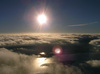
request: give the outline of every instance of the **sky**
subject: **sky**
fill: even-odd
[[[19,32],[28,33],[28,32],[31,33],[43,32],[46,33],[100,33],[100,0],[0,0],[0,33],[21,33]],[[41,27],[37,21],[37,16],[42,13],[43,12],[44,12],[48,19],[47,23]]]

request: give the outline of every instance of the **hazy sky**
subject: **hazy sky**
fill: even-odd
[[[0,33],[5,33],[22,32],[55,32],[60,32],[77,33],[77,32],[84,33],[100,33],[100,0],[0,0]],[[43,26],[42,25],[41,29],[37,21],[37,15],[38,15],[43,12],[44,11],[48,18],[48,23]]]

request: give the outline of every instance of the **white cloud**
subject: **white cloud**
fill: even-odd
[[[94,39],[96,40],[91,40],[89,43],[89,44],[97,46],[100,46],[100,39]]]
[[[78,34],[71,33],[71,34],[64,33],[56,34],[58,33],[53,34],[49,34],[47,33],[45,34],[0,34],[0,47],[11,46],[15,46],[28,45],[43,44],[43,43],[52,44],[59,44],[74,43],[78,43],[80,38],[83,39],[81,38],[85,39],[83,38],[88,37],[90,38],[94,36],[98,37],[100,35],[98,34],[80,34],[76,33]]]
[[[71,26],[84,26],[89,24],[77,24],[75,25],[68,25]]]
[[[23,45],[31,45],[32,43],[32,46],[36,44],[41,44],[46,43],[51,44],[55,43],[55,44],[59,43],[60,44],[64,44],[68,42],[71,44],[78,43],[83,39],[84,42],[84,39],[90,39],[94,38],[95,39],[95,37],[100,38],[100,34],[84,34],[76,33],[78,34],[73,33],[67,34],[68,33],[63,33],[59,34],[55,33],[56,34],[18,34],[20,35],[16,34],[11,34],[13,35],[9,34],[10,35],[6,34],[1,34],[0,37],[0,45],[1,47],[4,46],[12,46],[16,45],[14,46]],[[45,70],[35,68],[35,65],[37,64],[34,64],[35,60],[37,57],[36,55],[30,55],[30,56],[23,54],[19,54],[8,50],[4,48],[1,48],[0,50],[0,74],[35,74],[33,73],[43,71]],[[50,65],[47,70],[44,71],[48,72],[52,72],[50,73],[52,74],[54,73],[54,69],[53,71],[52,67],[55,66],[55,70],[56,74],[65,74],[63,73],[68,74],[69,72],[69,74],[73,73],[71,74],[82,74],[81,69],[79,69],[79,68],[75,66],[71,66],[69,67],[60,63],[58,63],[58,62],[54,60],[54,64],[50,63],[45,63],[45,65]],[[90,43],[91,45],[99,45],[100,40],[98,39],[99,40],[91,40]],[[87,63],[93,65],[93,67],[95,63],[93,63],[91,64],[91,61],[88,61]],[[23,51],[28,49],[26,48],[22,48]],[[54,59],[56,58],[52,57],[50,58]],[[96,61],[94,61],[97,63],[100,63]],[[33,47],[32,49],[34,49]],[[97,66],[96,64],[95,66]],[[96,44],[95,43],[96,41]]]
[[[88,43],[93,46],[93,49],[90,50],[97,52],[100,52],[100,39],[95,39],[93,40],[92,40]]]
[[[61,64],[54,60],[56,62],[52,63],[47,63],[50,64],[46,67],[42,68],[38,67],[39,64],[37,60],[35,59],[40,59],[36,57],[38,56],[34,55],[28,56],[29,55],[20,54],[10,51],[4,48],[1,48],[0,51],[0,74],[37,74],[35,73],[43,74],[47,73],[54,74],[68,74],[66,73],[73,74],[82,74],[81,70],[77,67],[75,66],[69,66],[71,67],[66,66],[66,67],[62,64]],[[51,57],[51,59],[56,59],[53,57]],[[43,62],[38,61],[41,63]],[[47,64],[46,62],[45,64]]]
[[[100,67],[100,60],[90,60],[86,62],[91,65],[93,67]]]
[[[22,54],[18,54],[10,51],[4,48],[1,48],[0,51],[0,74],[33,74],[33,70],[34,72],[32,65],[32,61],[35,57],[34,54],[32,58],[32,56],[30,57],[26,55]]]
[[[90,23],[83,24],[79,24],[69,25],[70,26],[84,26],[93,24],[97,24],[99,22],[92,22]]]

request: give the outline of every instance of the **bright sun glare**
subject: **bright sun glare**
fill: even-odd
[[[47,18],[45,14],[42,14],[38,16],[38,21],[40,24],[41,25],[45,24],[47,22]]]

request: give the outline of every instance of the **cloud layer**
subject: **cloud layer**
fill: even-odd
[[[57,33],[53,34],[48,34],[41,33],[43,34],[0,34],[0,47],[6,47],[4,48],[0,48],[0,74],[37,74],[35,73],[42,74],[40,73],[45,74],[87,74],[84,72],[88,72],[88,69],[93,70],[94,72],[90,72],[90,74],[95,72],[94,67],[100,67],[100,60],[91,58],[92,55],[88,55],[88,59],[89,57],[93,60],[88,60],[83,63],[78,62],[78,65],[75,64],[77,63],[73,63],[73,65],[67,66],[69,65],[64,65],[61,63],[57,61],[55,56],[49,58],[50,60],[51,58],[53,62],[46,63],[42,63],[41,65],[42,69],[37,67],[36,65],[39,65],[38,61],[35,59],[39,59],[37,55],[33,55],[33,49],[37,49],[42,48],[42,46],[38,46],[40,47],[37,46],[42,44],[45,45],[46,49],[49,48],[50,45],[55,45],[55,44],[63,46],[65,49],[65,46],[71,49],[74,49],[71,51],[78,52],[82,52],[88,49],[89,49],[89,51],[93,51],[98,52],[100,51],[99,49],[100,45],[100,34],[82,34],[76,33],[78,34],[72,33],[68,34],[64,33],[58,34]],[[22,51],[25,52],[31,51],[32,55],[27,55],[24,53],[23,55],[21,52],[17,53],[12,51],[17,49]],[[80,54],[78,58],[80,59],[86,57],[79,53]],[[8,46],[13,47],[12,50],[8,50],[7,48]],[[31,47],[32,48],[28,48],[31,46],[36,46],[35,48]],[[93,56],[97,57],[99,55],[95,56],[93,53]],[[22,46],[28,46],[23,48]],[[88,47],[91,46],[92,46],[92,48]],[[48,46],[46,45],[44,44],[48,44]],[[91,48],[93,50],[90,50]],[[20,46],[22,47],[19,47]],[[20,48],[17,48],[18,47]],[[50,49],[51,51],[51,48]],[[56,69],[53,69],[54,68]]]
[[[50,63],[41,64],[43,68],[44,65],[45,67],[46,65],[47,69],[41,69],[36,67],[36,65],[38,65],[40,64],[36,62],[39,62],[35,60],[38,59],[36,55],[32,55],[30,56],[22,54],[19,54],[8,50],[4,48],[1,48],[0,51],[0,74],[46,74],[44,73],[51,74],[68,74],[66,73],[73,74],[82,74],[81,70],[77,67],[73,66],[67,67],[69,66],[65,66],[61,64],[56,62],[57,61]],[[53,59],[54,59],[54,57],[50,58]]]
[[[0,34],[0,47],[11,46],[18,46],[25,45],[29,45],[33,44],[31,45],[42,44],[46,44],[44,43],[49,44],[59,44],[74,43],[79,43],[79,41],[85,38],[90,38],[90,39],[95,37],[100,38],[100,34],[82,34],[78,33],[80,34],[76,33],[77,34],[72,33],[66,34],[68,33],[64,33],[56,34],[58,33],[48,34],[50,33],[42,34],[44,33],[40,34],[34,34],[36,33],[32,34]]]

